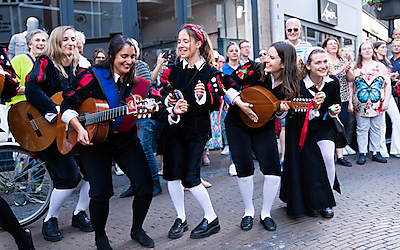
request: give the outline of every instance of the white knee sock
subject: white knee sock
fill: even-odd
[[[194,187],[188,189],[196,199],[203,209],[204,211],[204,218],[209,222],[211,222],[218,217],[216,215],[212,206],[210,198],[208,193],[205,187],[201,184],[198,185]]]
[[[58,218],[60,209],[65,202],[70,196],[72,193],[74,189],[58,189],[54,188],[51,194],[49,208],[48,212],[45,218],[44,222],[46,222],[51,218],[53,217]]]
[[[254,219],[254,213],[255,213],[254,209],[253,200],[254,184],[253,179],[253,175],[246,177],[237,177],[237,181],[242,197],[245,207],[245,212],[243,216],[243,217],[250,216]]]
[[[84,181],[84,182],[80,190],[80,193],[78,202],[74,212],[74,215],[77,215],[80,211],[84,211],[88,208],[90,200],[89,194],[90,186],[88,181]]]
[[[181,180],[177,180],[173,181],[169,181],[167,182],[168,186],[168,190],[172,201],[174,205],[175,209],[177,213],[177,218],[179,218],[184,222],[186,219],[184,203],[184,192],[183,187],[181,183]]]
[[[317,143],[321,151],[325,165],[328,179],[329,179],[330,185],[333,191],[333,187],[335,178],[335,165],[334,158],[335,146],[334,142],[333,142],[329,140],[324,140],[317,142]]]
[[[280,176],[268,175],[264,175],[263,196],[263,203],[261,213],[261,219],[265,219],[267,217],[271,217],[271,214],[270,214],[272,206],[277,194],[280,184],[280,180],[281,180]]]

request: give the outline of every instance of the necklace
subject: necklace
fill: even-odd
[[[315,87],[319,90],[320,90],[320,86],[322,85],[323,79],[317,84],[314,84]]]

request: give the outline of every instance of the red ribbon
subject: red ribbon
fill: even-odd
[[[300,150],[302,149],[304,144],[307,131],[309,119],[309,115],[311,108],[313,105],[313,100],[311,100],[308,106],[306,115],[302,130],[302,132],[300,138],[299,147],[300,145]]]
[[[183,28],[188,27],[192,29],[196,34],[198,38],[199,39],[200,39],[202,43],[201,48],[202,50],[204,42],[204,38],[202,33],[198,27],[196,25],[192,24],[187,24],[183,26]]]

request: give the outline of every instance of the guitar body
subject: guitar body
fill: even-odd
[[[24,148],[29,151],[36,152],[46,149],[53,142],[56,137],[56,123],[49,123],[34,106],[27,101],[21,101],[11,107],[8,113],[8,119],[9,127],[16,141]],[[63,99],[62,96],[62,92],[58,92],[51,98],[56,105],[60,105]]]
[[[248,126],[252,128],[258,128],[262,126],[268,122],[271,118],[274,113],[277,109],[280,102],[270,91],[260,85],[256,85],[243,89],[240,95],[243,102],[249,103],[253,104],[252,110],[256,113],[259,118],[258,123],[254,123],[239,107],[240,115],[243,122]]]
[[[59,150],[62,154],[66,154],[71,152],[75,153],[80,150],[73,150],[77,146],[77,131],[71,127],[66,130],[66,123],[62,122],[59,116],[57,123],[57,146]],[[106,139],[108,134],[109,128],[109,121],[97,123],[88,126],[85,128],[88,132],[89,140],[95,144],[99,144],[103,143]],[[78,112],[82,117],[82,115],[95,113],[109,109],[109,105],[106,101],[92,98],[87,98],[78,108]]]

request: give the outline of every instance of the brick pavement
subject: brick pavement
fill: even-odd
[[[336,166],[343,194],[335,194],[337,205],[334,209],[335,215],[334,219],[312,218],[305,216],[298,216],[290,217],[286,215],[285,204],[276,198],[271,214],[278,225],[278,231],[270,232],[264,230],[259,221],[262,198],[262,176],[259,171],[255,176],[254,202],[256,210],[255,222],[252,230],[247,232],[242,231],[239,226],[242,213],[244,209],[236,182],[236,178],[228,176],[227,169],[229,162],[229,157],[220,155],[218,150],[211,153],[211,166],[202,168],[202,177],[214,184],[209,190],[212,201],[221,223],[221,231],[217,234],[205,239],[195,240],[189,237],[190,231],[186,232],[182,238],[173,241],[167,237],[167,232],[175,218],[175,213],[163,180],[163,194],[154,198],[147,218],[144,227],[147,232],[155,241],[156,249],[314,249],[400,249],[400,208],[399,204],[400,196],[399,192],[400,188],[400,159],[390,158],[387,164],[372,163],[369,156],[366,166],[356,166],[356,156],[348,157],[355,166],[351,168]],[[41,234],[41,220],[34,223],[29,226],[33,232],[34,242],[37,249],[94,249],[94,233],[84,233],[70,226],[71,215],[74,207],[76,196],[76,191],[73,198],[65,206],[60,215],[60,227],[64,237],[62,241],[54,243],[45,241]],[[131,249],[142,249],[139,244],[130,240],[131,203],[133,198],[122,199],[115,195],[110,202],[110,214],[107,226],[108,235],[114,250]],[[200,222],[202,215],[202,210],[189,192],[185,192],[186,207],[188,222],[191,230]],[[0,249],[16,249],[13,241],[8,233],[0,232]],[[115,180],[115,193],[119,194],[127,188],[129,184],[127,178],[114,176]]]

